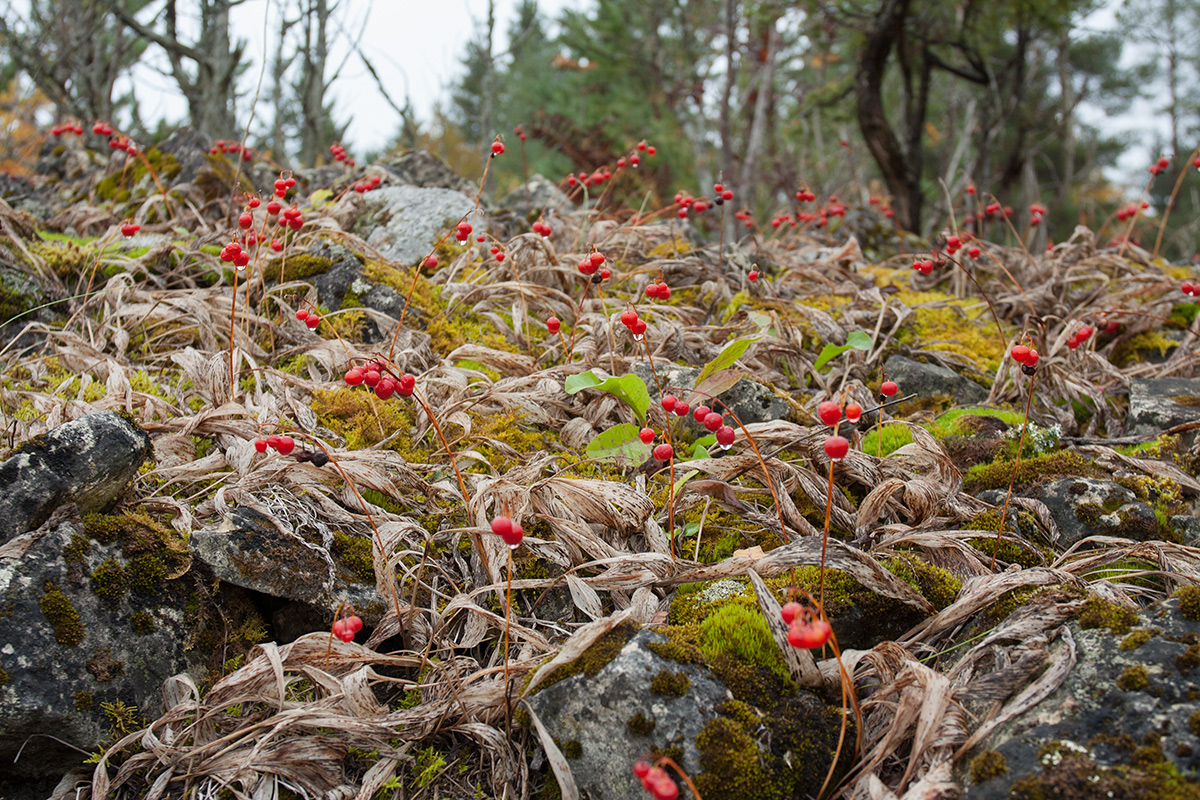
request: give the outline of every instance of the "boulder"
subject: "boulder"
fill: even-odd
[[[83,513],[101,510],[124,490],[151,452],[150,436],[131,420],[113,411],[103,411],[65,423],[23,444],[5,461],[0,463],[0,485],[6,488],[0,495],[0,543],[38,527],[61,505],[72,501]]]
[[[509,208],[526,217],[533,212],[544,212],[564,207],[569,201],[568,196],[560,190],[556,184],[540,174],[534,174],[528,181],[507,194],[499,202],[500,207]]]
[[[729,389],[717,396],[745,424],[785,419],[790,415],[792,409],[788,402],[779,396],[769,387],[743,377]],[[679,396],[685,395],[686,391],[678,391],[684,387],[693,387],[700,372],[697,368],[668,363],[656,362],[654,372],[647,361],[637,361],[630,370],[644,380],[652,398],[659,398],[655,374],[664,387],[671,386]],[[709,433],[689,416],[685,421],[694,427],[693,433],[698,435]]]
[[[445,188],[421,188],[413,186],[386,186],[363,195],[361,203],[365,210],[355,226],[355,233],[363,238],[385,257],[406,266],[413,266],[432,252],[447,230],[471,213],[475,206],[473,200],[461,193]],[[486,227],[481,215],[475,226],[481,230]]]
[[[209,151],[212,146],[211,140],[204,134],[191,127],[183,127],[157,146],[160,152],[172,156],[179,166],[178,181],[193,182],[204,171],[210,168],[210,156]]]
[[[951,396],[958,405],[982,403],[987,399],[989,392],[984,387],[944,366],[920,362],[898,355],[894,355],[887,359],[884,369],[889,379],[894,381],[899,385],[902,394],[917,393],[920,397]]]
[[[0,565],[0,673],[0,773],[30,780],[60,776],[108,738],[114,717],[127,713],[135,726],[141,717],[155,718],[162,711],[160,688],[164,680],[186,669],[185,592],[169,592],[164,585],[174,571],[187,568],[186,556],[174,551],[167,560],[151,554],[126,558],[117,542],[102,544],[87,538],[73,508],[65,506],[32,535],[26,547],[9,547]],[[23,745],[20,760],[12,761]]]
[[[391,184],[425,188],[442,188],[465,194],[473,199],[478,186],[459,175],[444,162],[425,150],[413,150],[382,162],[381,166],[392,176]]]
[[[1087,478],[1067,478],[1048,482],[1037,487],[1033,494],[1047,506],[1059,529],[1061,537],[1056,546],[1068,548],[1088,536],[1101,535],[1120,537],[1141,541],[1158,538],[1159,528],[1155,513],[1148,505],[1138,500],[1133,492],[1113,482]]]
[[[1131,381],[1127,431],[1132,435],[1153,435],[1180,424],[1200,420],[1200,379],[1167,378],[1135,379]]]

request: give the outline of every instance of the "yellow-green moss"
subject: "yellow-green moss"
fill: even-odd
[[[1110,359],[1115,366],[1124,367],[1144,361],[1149,356],[1156,353],[1160,359],[1166,357],[1168,353],[1179,345],[1178,341],[1169,338],[1160,331],[1156,330],[1137,334],[1118,344]]]
[[[568,678],[581,673],[593,678],[602,668],[613,660],[638,630],[637,626],[629,622],[618,625],[603,635],[573,662],[559,667],[538,686],[539,691]]]
[[[1074,452],[1061,451],[1022,459],[1016,469],[1016,486],[1025,486],[1058,477],[1105,477],[1104,473],[1093,462]],[[1006,489],[1013,475],[1014,461],[1001,461],[990,464],[979,464],[971,467],[964,479],[964,490],[972,492],[989,489]]]
[[[316,390],[310,404],[317,417],[319,424],[332,430],[345,439],[347,449],[364,449],[391,437],[388,446],[411,463],[429,463],[430,451],[425,445],[412,442],[410,435],[415,421],[403,403],[395,401],[380,401],[372,392],[347,388],[332,390]]]
[[[117,560],[109,558],[96,567],[91,576],[93,588],[96,595],[107,601],[114,602],[119,601],[124,595],[128,587],[128,580],[125,569]]]
[[[1106,627],[1115,635],[1126,635],[1138,620],[1138,615],[1133,611],[1117,603],[1105,600],[1092,595],[1085,603],[1080,613],[1079,620],[1080,627],[1085,629]]]
[[[341,532],[335,532],[332,545],[330,549],[332,554],[346,565],[358,582],[373,584],[375,580],[373,549],[373,542],[366,537],[351,536]]]
[[[694,778],[697,789],[708,800],[774,800],[785,795],[780,794],[778,785],[764,770],[755,741],[737,721],[724,717],[718,717],[706,725],[696,740],[702,772]]]
[[[41,611],[48,621],[54,628],[56,642],[65,647],[77,647],[85,638],[85,630],[78,612],[61,590],[54,582],[48,582],[44,588],[40,604]]]
[[[495,414],[476,414],[471,417],[472,428],[470,436],[465,438],[462,444],[480,453],[498,472],[504,472],[528,460],[531,455],[556,450],[557,437],[551,430],[525,422],[523,412],[516,409]],[[484,468],[479,462],[469,461],[464,464],[477,466],[471,468]]]
[[[82,713],[90,712],[94,706],[94,699],[93,694],[85,690],[81,690],[76,693],[74,697],[74,706],[76,710]]]
[[[1119,649],[1126,651],[1134,650],[1139,648],[1155,636],[1161,635],[1161,631],[1156,628],[1140,628],[1133,631],[1124,638],[1119,645]]]
[[[962,586],[961,581],[946,570],[931,564],[919,558],[906,558],[894,557],[883,562],[884,567],[914,588],[939,611],[952,604],[956,598]]]
[[[1007,760],[1003,754],[995,750],[989,750],[972,759],[969,768],[971,783],[977,785],[1002,775],[1007,771]]]
[[[690,687],[690,680],[685,673],[681,671],[675,672],[665,669],[660,671],[651,679],[650,686],[651,694],[667,697],[681,697],[686,694]]]
[[[74,533],[69,543],[65,545],[62,552],[64,560],[70,564],[83,564],[91,550],[91,543],[89,539],[78,533]]]
[[[136,612],[131,615],[130,622],[130,626],[132,631],[139,636],[154,633],[157,629],[157,625],[155,619],[152,614],[145,612]]]
[[[631,733],[640,736],[650,736],[653,732],[656,726],[656,722],[653,718],[648,718],[639,711],[627,720],[627,726]]]
[[[10,677],[6,670],[0,667],[0,689],[10,681]]]
[[[1149,685],[1148,670],[1143,665],[1135,665],[1126,668],[1118,678],[1116,683],[1118,687],[1124,691],[1139,691],[1144,689]]]
[[[569,759],[577,759],[582,757],[582,744],[577,740],[568,740],[561,743],[560,749],[563,755]]]
[[[863,439],[861,448],[862,452],[874,455],[888,455],[902,447],[913,442],[911,429],[907,425],[896,423],[891,423],[881,426],[873,426]],[[882,449],[880,445],[880,437],[882,437]]]
[[[913,314],[897,335],[898,342],[919,346],[926,350],[952,352],[964,357],[985,373],[995,373],[1007,344],[1006,339],[998,333],[986,305],[978,300],[962,300],[940,292],[901,291],[897,296],[898,300],[913,309]],[[935,307],[921,307],[929,304]]]
[[[163,562],[157,555],[147,554],[136,557],[130,561],[126,570],[130,587],[134,592],[145,595],[150,595],[157,592],[166,576],[167,571]]]
[[[1187,619],[1192,620],[1200,620],[1200,586],[1196,585],[1187,585],[1179,588],[1175,593],[1181,614]]]
[[[768,668],[784,679],[789,673],[767,623],[757,608],[752,609],[739,604],[730,604],[722,607],[704,619],[699,628],[699,649],[706,660],[712,662],[723,656]]]

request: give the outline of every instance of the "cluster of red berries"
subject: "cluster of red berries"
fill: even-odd
[[[350,642],[354,640],[355,636],[362,628],[363,624],[361,619],[356,615],[349,616],[335,620],[332,626],[332,631],[333,635],[344,642]]]
[[[84,131],[81,125],[74,121],[57,124],[51,130],[51,134],[56,137],[60,136],[67,133],[72,133],[78,135],[82,135]]]
[[[258,453],[265,453],[268,448],[275,449],[282,455],[288,455],[292,453],[295,447],[295,440],[288,436],[270,435],[269,437],[256,439],[254,444],[255,448]]]
[[[353,186],[354,191],[361,194],[372,191],[380,186],[383,178],[378,174],[373,174],[368,177],[360,181],[356,182]]]
[[[770,220],[771,227],[777,229],[783,224],[788,223],[792,228],[798,225],[799,220],[791,214],[781,214],[783,215],[778,215]]]
[[[976,218],[981,221],[988,217],[993,217],[998,214],[1002,214],[1006,217],[1011,217],[1014,212],[1011,206],[1003,206],[998,202],[994,202],[987,205],[983,211],[977,211]]]
[[[109,137],[108,145],[111,150],[120,150],[126,153],[130,156],[138,156],[139,150],[134,142],[128,136],[122,135],[114,135]]]
[[[836,434],[827,438],[824,444],[824,449],[828,457],[834,461],[839,461],[847,456],[849,449],[849,442],[846,438]],[[843,410],[837,403],[830,401],[824,401],[818,405],[817,410],[818,415],[824,424],[836,428],[842,418]],[[845,410],[847,421],[856,422],[861,418],[862,410],[861,406],[856,403],[850,403]]]
[[[640,339],[645,333],[647,326],[646,322],[640,318],[637,311],[631,307],[622,312],[620,316],[620,320],[630,331],[633,335],[635,339]]]
[[[498,246],[492,246],[489,251],[491,255],[495,258],[497,262],[503,262],[506,258],[506,253]]]
[[[289,190],[295,187],[296,183],[295,177],[289,176],[285,178],[282,174],[274,183],[274,193],[276,197],[283,199]],[[277,211],[272,213],[279,213]]]
[[[130,220],[121,225],[120,229],[123,236],[129,238],[135,235],[140,229],[140,225]]]
[[[298,206],[294,205],[282,210],[282,215],[277,222],[280,227],[289,226],[293,231],[297,231],[301,230],[304,221],[300,210]]]
[[[653,766],[648,761],[640,760],[633,765],[633,774],[641,781],[644,788],[657,800],[675,800],[679,794],[678,786],[665,770],[659,767]]]
[[[491,522],[491,529],[494,534],[499,535],[510,548],[514,549],[519,546],[523,539],[524,532],[522,526],[517,522],[506,516],[497,516]]]
[[[589,174],[581,172],[577,175],[571,175],[567,176],[567,182],[568,186],[573,187],[580,185],[587,187],[599,186],[613,177],[611,170],[605,169],[599,169]]]
[[[735,431],[731,426],[725,423],[724,415],[702,404],[693,411],[693,419],[702,425],[705,429],[714,434],[718,444],[723,449],[729,449],[732,445],[735,438]]]
[[[499,156],[505,152],[505,147],[503,143],[496,139],[491,145],[490,153],[491,157]]]
[[[1170,160],[1166,157],[1162,155],[1149,169],[1150,173],[1154,176],[1161,174],[1169,168],[1170,164]]]
[[[465,243],[469,238],[473,230],[473,226],[464,220],[462,221],[456,226],[455,235],[456,240],[461,243]]]
[[[916,259],[912,265],[912,269],[924,275],[930,275],[932,272],[935,266],[940,265],[933,259]]]
[[[1118,220],[1123,221],[1134,218],[1139,212],[1139,210],[1145,210],[1149,208],[1149,202],[1143,201],[1140,205],[1136,203],[1130,204],[1118,210],[1116,214]]]
[[[335,142],[330,145],[329,150],[335,161],[343,163],[347,166],[353,168],[356,164],[355,160],[349,157],[346,153],[344,146],[339,142]]]
[[[518,126],[514,128],[513,134],[517,136],[519,140],[523,142],[527,140],[527,135],[521,126]]]
[[[218,138],[208,152],[212,155],[229,154],[240,154],[241,159],[247,162],[251,160],[256,152],[252,148],[244,147],[239,141],[219,139]]]
[[[945,250],[948,255],[954,255],[957,251],[963,247],[963,241],[961,237],[957,235],[951,235],[947,237]]]
[[[533,222],[531,227],[534,232],[544,237],[548,237],[552,234],[552,229],[550,225],[540,220]]]
[[[1186,282],[1181,285],[1181,288],[1184,294],[1194,297],[1200,297],[1200,283],[1194,284]]]
[[[1087,325],[1082,325],[1075,333],[1072,337],[1068,339],[1067,344],[1068,348],[1073,350],[1090,338],[1094,332],[1092,327]]]
[[[651,299],[668,300],[671,296],[671,288],[661,279],[651,283],[646,287],[645,292],[646,297]]]
[[[814,649],[822,646],[828,642],[832,634],[831,626],[812,609],[795,602],[790,602],[781,607],[781,618],[789,626],[788,639],[790,645],[798,649]]]
[[[797,190],[795,194],[796,200],[800,202],[815,202],[817,196],[813,192],[807,189]]]
[[[1022,371],[1027,375],[1034,375],[1039,358],[1038,352],[1034,349],[1025,345],[1016,345],[1011,349],[1010,353],[1014,361],[1019,362],[1022,366]]]
[[[315,330],[319,325],[321,321],[321,317],[317,313],[301,308],[295,314],[297,320],[304,322],[310,330]]]
[[[1041,202],[1034,202],[1029,206],[1030,217],[1029,226],[1038,226],[1047,213],[1047,208]]]
[[[97,121],[92,127],[92,133],[103,136],[112,136],[114,133],[114,128],[108,123],[104,121]]]
[[[606,258],[602,252],[593,252],[582,259],[577,266],[579,272],[586,276],[593,276],[599,274],[600,280],[605,280],[611,277],[611,271],[607,269],[600,270],[602,266],[605,262]]]
[[[226,245],[221,251],[219,256],[221,261],[234,264],[239,270],[245,267],[249,263],[250,257],[249,253],[244,250],[240,242],[234,240]]]
[[[414,394],[416,378],[412,374],[404,373],[397,378],[379,360],[371,359],[362,366],[352,366],[344,375],[344,382],[350,386],[365,385],[373,390],[378,398],[385,400],[396,394],[402,397],[410,397]]]

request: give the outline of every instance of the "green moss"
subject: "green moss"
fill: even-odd
[[[134,633],[140,636],[144,635],[148,635],[155,632],[157,628],[157,624],[153,615],[146,612],[136,612],[131,615],[130,622],[130,626]]]
[[[98,596],[107,601],[114,602],[119,601],[124,595],[128,587],[128,580],[125,569],[119,562],[111,558],[98,565],[91,575],[93,590]]]
[[[1187,619],[1192,620],[1200,620],[1200,586],[1196,585],[1187,585],[1179,588],[1175,593],[1181,614]]]
[[[665,669],[660,671],[651,679],[650,690],[652,694],[665,697],[682,697],[690,688],[690,680],[683,671],[675,672]]]
[[[1023,415],[1019,412],[1004,409],[982,408],[967,408],[965,409],[952,409],[939,416],[929,427],[932,433],[939,438],[946,438],[952,436],[969,436],[977,431],[974,420],[979,417],[992,417],[1010,426],[1020,426],[1023,421]]]
[[[531,455],[557,449],[557,438],[554,433],[543,426],[536,426],[525,422],[523,412],[513,410],[494,414],[472,415],[472,433],[463,441],[483,456],[493,468],[502,473],[528,460]],[[486,468],[480,464],[477,468]]]
[[[145,595],[151,595],[157,593],[167,573],[166,567],[158,556],[146,553],[131,560],[126,570],[129,580],[129,586],[134,592]]]
[[[559,667],[539,685],[537,691],[578,674],[582,674],[593,677],[619,654],[621,650],[638,629],[636,625],[627,622],[621,624],[604,634],[573,662]]]
[[[364,537],[351,536],[341,532],[335,532],[330,553],[346,565],[358,583],[374,584],[375,578],[372,540]]]
[[[888,455],[901,447],[912,443],[913,439],[911,429],[906,424],[890,423],[882,426],[873,426],[863,439],[861,448],[862,452],[874,455],[881,454]],[[882,438],[882,451],[880,451],[880,438]]]
[[[707,724],[696,740],[702,772],[693,779],[701,795],[709,800],[723,800],[735,798],[746,800],[773,800],[782,796],[777,785],[763,769],[758,749],[753,738],[734,720],[720,716]]]
[[[287,283],[303,280],[328,271],[335,264],[331,258],[305,253],[289,254],[284,258],[278,258],[273,260],[267,265],[264,274],[271,278],[278,278],[282,273],[282,282]]]
[[[1145,689],[1149,684],[1148,672],[1145,666],[1139,665],[1127,667],[1118,678],[1116,683],[1118,687],[1124,691],[1139,691]]]
[[[1140,333],[1120,343],[1114,351],[1110,359],[1115,366],[1125,367],[1135,363],[1146,361],[1148,357],[1156,354],[1159,359],[1165,358],[1169,352],[1178,346],[1179,342],[1169,338],[1159,330]]]
[[[1199,710],[1190,714],[1188,722],[1189,728],[1193,735],[1200,736],[1200,710]]]
[[[1200,666],[1200,644],[1191,644],[1183,653],[1176,657],[1175,661],[1175,665],[1179,672],[1186,675],[1193,669]]]
[[[89,539],[78,533],[73,533],[70,543],[64,546],[62,553],[65,561],[70,564],[83,564],[91,550],[91,543]]]
[[[342,388],[334,390],[318,390],[313,394],[310,404],[318,419],[318,424],[328,428],[344,438],[348,450],[361,449],[375,445],[385,439],[389,440],[389,447],[411,463],[429,463],[431,457],[429,449],[413,441],[409,435],[414,425],[414,418],[401,403],[379,401],[373,393]]]
[[[739,604],[730,604],[722,607],[703,620],[699,628],[699,650],[706,660],[712,662],[724,657],[768,668],[785,679],[789,673],[767,623],[757,608],[751,609]]]
[[[7,672],[7,671],[0,667],[0,689],[10,681],[10,677]]]
[[[631,733],[640,736],[650,736],[653,732],[657,722],[654,719],[646,717],[639,711],[627,720],[627,726]]]
[[[1120,644],[1119,648],[1124,651],[1131,651],[1139,648],[1155,636],[1161,635],[1161,631],[1156,628],[1140,628],[1132,632],[1125,637]]]
[[[92,693],[82,690],[76,693],[74,699],[74,708],[81,713],[86,713],[91,711],[94,706],[94,698]]]
[[[85,632],[79,613],[55,583],[49,581],[44,588],[40,604],[41,611],[48,621],[54,628],[56,642],[65,647],[76,647],[84,640]]]
[[[1023,459],[1016,468],[1016,485],[1025,487],[1057,477],[1105,477],[1104,472],[1091,461],[1076,453],[1067,450]],[[1007,489],[1014,473],[1014,461],[1001,461],[990,464],[979,464],[971,467],[964,479],[964,491],[975,492],[988,489]]]
[[[961,581],[946,570],[918,558],[893,558],[883,562],[884,567],[914,588],[939,611],[952,604],[956,598],[962,586]]]
[[[1081,610],[1079,618],[1080,627],[1086,629],[1106,627],[1115,635],[1126,635],[1138,620],[1137,613],[1117,603],[1094,596],[1088,599]]]
[[[902,291],[895,297],[914,311],[897,336],[898,341],[908,344],[918,345],[927,350],[952,352],[964,357],[984,373],[995,374],[1006,347],[1006,339],[998,334],[986,306],[973,300],[962,300],[941,292]]]
[[[970,763],[969,771],[972,784],[977,785],[1002,775],[1007,771],[1007,760],[1003,754],[995,750],[989,750],[975,757]]]
[[[577,740],[567,740],[561,744],[560,748],[563,755],[569,759],[579,759],[582,755],[582,744]]]

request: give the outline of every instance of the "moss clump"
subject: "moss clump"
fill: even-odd
[[[471,433],[465,440],[486,459],[493,469],[503,473],[525,461],[531,454],[556,450],[557,437],[542,426],[531,425],[524,420],[524,414],[519,411],[508,411],[501,414],[473,415]],[[468,462],[473,468],[487,468],[477,462]]]
[[[1016,485],[1024,487],[1057,477],[1105,477],[1102,470],[1089,460],[1074,452],[1061,451],[1020,460],[1016,468]],[[974,492],[990,489],[1006,489],[1013,477],[1014,461],[1000,461],[989,464],[981,464],[971,467],[964,479],[964,490]]]
[[[1192,620],[1200,620],[1200,586],[1194,585],[1187,585],[1179,588],[1175,593],[1181,614],[1187,619]]]
[[[1086,629],[1107,627],[1114,635],[1126,635],[1138,620],[1137,613],[1117,603],[1093,596],[1086,601],[1080,613],[1079,620],[1080,627]]]
[[[989,750],[975,757],[970,763],[969,772],[972,784],[977,785],[1002,775],[1007,771],[1007,760],[1003,754],[995,750]]]
[[[331,552],[336,558],[343,562],[354,576],[357,582],[373,584],[375,577],[372,540],[363,537],[351,536],[340,532],[334,534]]]
[[[952,604],[961,589],[962,582],[947,571],[918,558],[894,558],[884,562],[884,567],[914,588],[939,611]]]
[[[1200,736],[1200,711],[1196,711],[1191,714],[1188,721],[1189,729],[1193,735]]]
[[[6,670],[0,667],[0,687],[2,687],[9,682],[10,678]]]
[[[316,390],[311,401],[311,408],[316,413],[319,424],[332,430],[345,439],[347,449],[362,449],[376,444],[389,438],[389,447],[411,463],[429,463],[431,457],[429,449],[415,442],[407,435],[414,425],[414,419],[401,403],[379,401],[373,393],[344,388],[335,390]]]
[[[614,659],[638,630],[637,626],[631,623],[623,623],[604,634],[573,662],[559,667],[538,687],[537,692],[560,681],[581,673],[593,678],[606,665]]]
[[[1117,679],[1117,686],[1124,691],[1139,691],[1145,689],[1149,684],[1149,678],[1147,668],[1141,665],[1128,666]]]
[[[1113,364],[1119,367],[1125,367],[1135,363],[1146,361],[1150,357],[1156,354],[1159,360],[1166,358],[1169,352],[1178,346],[1179,342],[1169,338],[1160,331],[1147,331],[1134,336],[1119,345],[1112,354],[1111,360]]]
[[[1119,648],[1124,651],[1128,651],[1138,649],[1156,635],[1161,635],[1161,631],[1156,628],[1141,628],[1132,632],[1120,643]]]
[[[157,625],[152,614],[145,612],[136,612],[131,615],[130,624],[131,630],[138,635],[148,635],[156,631]]]
[[[282,274],[282,282],[287,283],[306,279],[312,276],[325,273],[333,266],[334,262],[331,258],[305,253],[291,254],[283,258],[276,259],[269,263],[264,273],[268,277],[277,278]]]
[[[148,554],[135,557],[129,564],[127,570],[130,588],[136,593],[144,595],[151,595],[157,593],[167,573],[166,568],[161,559],[155,555]]]
[[[577,740],[569,740],[562,743],[560,748],[564,756],[569,759],[579,759],[582,755],[582,744]]]
[[[778,647],[762,614],[756,609],[751,610],[741,605],[731,604],[723,607],[704,619],[699,628],[699,649],[706,660],[712,662],[724,656],[739,661],[766,667],[785,679],[789,674]]]
[[[892,423],[877,427],[873,427],[863,439],[861,450],[865,453],[888,455],[913,441],[912,433],[909,427],[903,424]],[[882,436],[882,448],[879,442]]]
[[[651,693],[658,696],[671,697],[682,697],[690,688],[690,680],[683,671],[675,672],[665,669],[658,672],[651,681],[650,686]]]
[[[71,542],[64,546],[62,553],[65,561],[70,564],[83,564],[91,550],[91,542],[84,536],[78,533],[72,534]]]
[[[91,575],[93,590],[97,596],[107,601],[115,603],[123,597],[128,587],[128,581],[125,569],[119,562],[111,558],[98,565]]]
[[[775,783],[763,769],[758,749],[753,738],[734,720],[724,717],[718,717],[707,724],[696,739],[702,773],[695,777],[694,781],[699,792],[710,800],[724,800],[728,798],[740,798],[746,800],[772,800],[781,796]]]
[[[896,298],[912,309],[911,323],[906,323],[897,336],[899,341],[909,344],[918,344],[929,350],[952,352],[964,357],[985,373],[994,374],[1007,346],[1004,338],[998,335],[986,307],[976,303],[967,309],[968,302],[940,292],[901,291]]]
[[[44,588],[40,604],[41,611],[48,621],[54,628],[56,642],[65,647],[76,647],[84,640],[85,632],[79,613],[55,583],[49,581]]]
[[[641,712],[636,712],[627,722],[627,726],[631,733],[640,736],[650,736],[653,732],[656,726],[656,721],[643,715]],[[1196,713],[1200,716],[1200,711]]]
[[[1200,644],[1191,644],[1183,653],[1176,657],[1175,661],[1175,665],[1180,673],[1186,675],[1193,669],[1200,666]]]
[[[77,711],[84,713],[91,711],[94,706],[94,698],[92,693],[82,690],[76,693],[74,697],[74,706]]]

